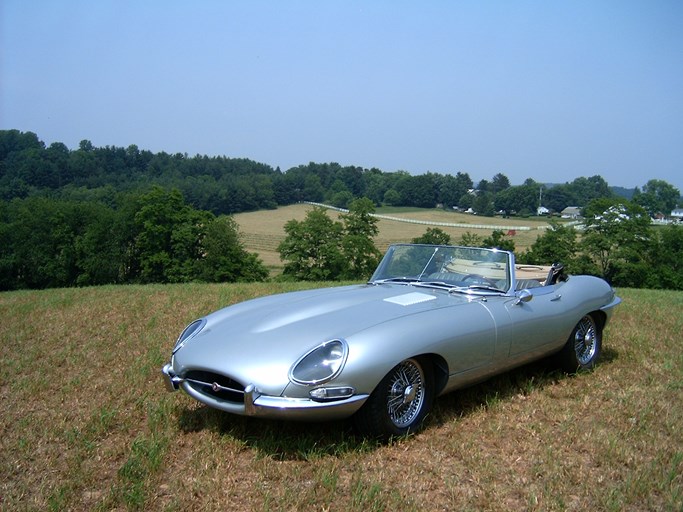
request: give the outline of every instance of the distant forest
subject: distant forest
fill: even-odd
[[[445,174],[431,173],[412,175],[405,171],[385,172],[376,168],[367,169],[355,166],[342,166],[336,163],[309,163],[283,171],[248,159],[183,154],[153,153],[131,145],[126,148],[110,146],[96,147],[84,139],[76,150],[69,150],[63,143],[55,142],[47,147],[33,132],[0,131],[0,199],[7,201],[32,196],[40,196],[68,200],[114,202],[116,194],[148,191],[153,185],[179,190],[187,202],[195,208],[218,215],[273,208],[302,201],[324,202],[344,208],[355,198],[367,197],[377,205],[470,209],[481,215],[492,215],[498,212],[520,215],[535,215],[542,195],[542,204],[552,212],[560,212],[568,206],[584,207],[594,199],[620,195],[629,199],[642,195],[642,191],[612,187],[600,176],[580,177],[563,184],[547,185],[528,178],[522,185],[512,185],[502,172],[475,183],[468,173]],[[667,213],[680,201],[680,193],[675,189],[674,198],[653,207]]]
[[[644,217],[668,214],[681,202],[680,191],[664,181],[651,179],[638,190],[613,189],[601,176],[581,177],[567,183],[550,185],[527,179],[522,185],[512,185],[502,172],[475,183],[467,173],[412,175],[404,171],[391,172],[333,163],[308,163],[284,171],[247,159],[182,154],[152,153],[133,145],[123,148],[108,146],[99,148],[84,139],[74,151],[57,142],[46,146],[34,132],[0,130],[0,290],[127,283],[206,282],[250,281],[268,279],[269,272],[257,257],[244,249],[232,214],[287,205],[303,201],[324,202],[344,209],[362,197],[378,205],[469,210],[480,215],[535,215],[540,204],[554,214],[571,205],[589,211],[592,203],[617,200],[617,194],[640,209]],[[667,287],[683,288],[683,279],[675,269],[676,283]],[[647,264],[642,251],[635,251],[641,268]],[[635,286],[646,281],[644,277],[629,284]],[[599,274],[610,276],[605,264]],[[632,265],[633,257],[621,259]],[[628,246],[623,240],[615,245]]]

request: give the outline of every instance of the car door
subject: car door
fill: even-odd
[[[515,298],[507,301],[505,307],[510,319],[510,328],[507,334],[509,341],[509,348],[508,357],[514,359],[525,359],[527,355],[531,358],[559,347],[565,342],[566,326],[566,306],[563,302],[561,291],[562,283],[553,285],[527,289],[532,298],[526,301]]]

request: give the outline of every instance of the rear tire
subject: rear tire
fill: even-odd
[[[403,361],[393,368],[380,382],[361,409],[354,416],[355,425],[361,434],[368,437],[385,439],[395,436],[402,436],[416,432],[421,428],[424,419],[431,408],[434,398],[434,380],[432,367],[428,361],[410,358]]]
[[[575,327],[560,354],[560,362],[564,370],[569,373],[575,373],[581,371],[593,369],[601,354],[602,342],[602,330],[601,326],[591,314],[583,317]]]

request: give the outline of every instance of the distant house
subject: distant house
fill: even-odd
[[[671,211],[671,217],[680,221],[683,220],[683,208],[677,208]]]
[[[547,208],[543,206],[539,206],[537,209],[537,216],[546,215],[550,213],[550,210]]]
[[[561,218],[570,219],[576,219],[580,217],[581,215],[581,210],[579,207],[569,206],[562,210],[561,214]]]

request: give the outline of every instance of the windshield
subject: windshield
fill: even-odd
[[[490,249],[463,247],[406,244],[391,246],[377,268],[371,279],[372,283],[393,282],[407,282],[415,284],[421,283],[446,286],[457,290],[461,289],[497,292],[508,292],[511,283],[510,270],[511,254],[505,251]]]

